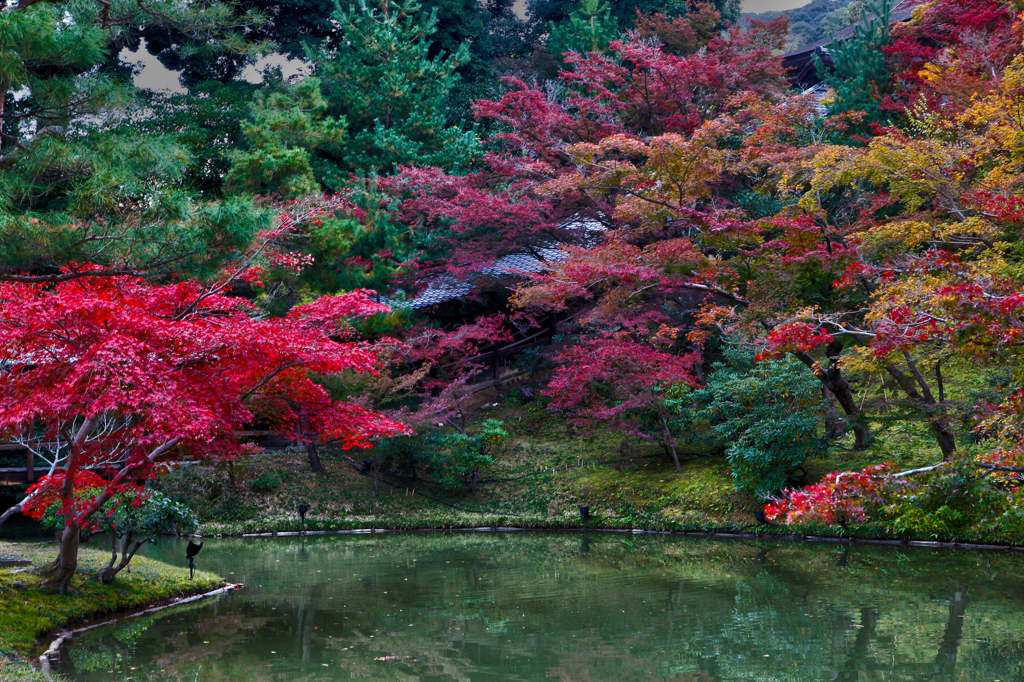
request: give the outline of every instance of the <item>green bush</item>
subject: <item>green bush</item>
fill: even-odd
[[[971,448],[964,448],[957,459],[941,469],[903,481],[898,485],[890,486],[883,511],[888,520],[888,527],[898,535],[925,538],[943,539],[963,537],[973,530],[998,530],[1005,532],[1021,528],[1020,496],[1014,483],[1009,491],[1005,489],[1008,483],[980,476]]]
[[[471,483],[473,474],[478,473],[483,468],[495,464],[492,455],[494,449],[507,438],[507,432],[502,428],[503,424],[500,420],[489,419],[482,422],[480,432],[472,436],[456,432],[432,432],[422,439],[425,447],[424,458],[431,473],[443,487],[468,487]]]
[[[157,490],[150,489],[137,493],[130,491],[120,491],[114,494],[96,513],[90,523],[97,525],[96,532],[111,532],[121,535],[131,535],[144,542],[171,534],[190,534],[198,531],[198,520],[194,512],[186,505],[176,501]],[[42,527],[49,530],[62,530],[64,526],[64,516],[59,499],[55,499],[46,509],[41,520]],[[76,499],[89,500],[103,491],[99,488],[87,488],[76,493]],[[90,526],[82,529],[83,539],[90,536]]]
[[[192,534],[198,530],[199,524],[197,516],[191,509],[156,490],[120,490],[107,500],[81,532],[82,539],[87,539],[92,532],[107,532],[110,537],[112,553],[108,565],[100,570],[97,577],[103,583],[110,583],[119,572],[128,566],[139,549],[148,542],[156,542],[160,536],[175,534]],[[54,499],[46,509],[41,520],[43,527],[52,530],[62,530],[65,524],[60,499]],[[76,493],[76,508],[81,508],[101,493],[102,488],[87,488]],[[116,564],[118,551],[122,557],[120,563]]]
[[[706,387],[696,390],[685,386],[675,387],[671,405],[679,416],[677,432],[683,434],[685,441],[724,448],[737,491],[750,491],[764,498],[770,497],[784,487],[790,474],[808,458],[825,455],[827,442],[823,435],[824,406],[818,381],[805,366],[793,359],[754,362],[752,357],[736,351],[727,351],[726,362],[714,364]]]
[[[472,486],[474,472],[478,475],[482,468],[495,464],[492,455],[495,448],[508,437],[500,420],[488,419],[483,422],[476,434],[470,435],[452,431],[432,431],[412,437],[401,437],[382,440],[371,452],[376,463],[382,468],[392,468],[405,475],[414,476],[417,466],[425,469],[431,478],[445,488],[463,488]]]

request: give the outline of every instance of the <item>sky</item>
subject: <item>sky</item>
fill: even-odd
[[[125,47],[119,55],[120,61],[136,65],[136,73],[132,81],[137,87],[174,94],[184,94],[186,90],[179,81],[179,74],[164,67],[157,58],[148,52],[145,39],[141,39],[138,51],[130,51]],[[282,68],[282,73],[286,78],[302,72],[304,68],[301,61],[288,59],[278,54],[271,54],[259,59],[256,64],[247,66],[241,73],[242,78],[253,83],[260,83],[262,79],[262,70],[268,66],[275,65]]]

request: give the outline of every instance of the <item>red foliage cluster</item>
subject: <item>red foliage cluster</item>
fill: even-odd
[[[303,415],[324,438],[337,440],[342,448],[369,447],[373,439],[406,431],[405,427],[355,405],[334,403],[324,389],[309,379],[309,373],[376,372],[376,356],[366,344],[333,340],[346,330],[345,319],[381,310],[361,292],[328,297],[294,309],[284,318],[259,320],[248,301],[226,297],[191,282],[153,287],[134,277],[86,277],[52,287],[15,283],[0,283],[0,357],[7,359],[0,387],[0,432],[20,432],[42,426],[48,440],[63,440],[72,453],[66,469],[77,487],[83,469],[119,453],[121,472],[103,487],[107,498],[127,476],[178,450],[199,457],[229,457],[240,450],[233,432],[259,418],[291,430]],[[82,511],[79,526],[96,507]],[[63,490],[65,504],[72,498]]]
[[[664,388],[681,382],[695,387],[697,383],[692,373],[695,363],[699,361],[699,353],[690,353],[680,356],[637,341],[622,333],[585,340],[567,349],[556,358],[559,366],[553,379],[544,393],[552,398],[551,407],[568,415],[571,420],[580,423],[610,422],[628,433],[649,437],[642,427],[643,415],[638,413],[658,406],[665,399]]]
[[[721,16],[711,3],[695,2],[690,4],[684,14],[672,17],[656,12],[645,15],[638,7],[631,36],[648,39],[655,38],[661,43],[664,51],[673,54],[685,54],[696,52],[716,35],[721,22]]]
[[[806,352],[832,342],[834,337],[823,328],[805,322],[798,322],[774,328],[768,335],[764,349],[758,357],[759,360],[779,357],[785,353],[802,351]]]
[[[504,314],[495,314],[476,318],[474,322],[457,326],[451,330],[422,327],[413,329],[404,341],[405,351],[410,362],[427,362],[433,364],[460,360],[482,353],[484,349],[497,343],[511,342],[512,336],[507,324],[509,319]]]
[[[460,277],[476,275],[486,271],[498,258],[512,253],[537,252],[546,245],[576,241],[583,237],[579,226],[558,224],[560,215],[550,201],[531,198],[520,186],[489,171],[461,176],[450,175],[437,168],[414,168],[402,167],[398,175],[380,179],[380,189],[396,200],[395,217],[418,232],[430,234],[428,238],[437,247],[447,252],[444,262],[447,271]],[[427,269],[420,272],[420,276],[435,274],[436,270]]]
[[[965,201],[972,207],[997,221],[1012,224],[1024,224],[1024,197],[1018,196],[1005,196],[986,191],[977,191],[964,196]]]
[[[898,91],[895,100],[888,105],[896,109],[917,104],[922,97],[931,108],[957,114],[969,106],[973,98],[986,92],[996,83],[997,75],[1019,52],[1024,29],[1011,5],[1001,0],[959,0],[955,2],[935,2],[924,5],[920,19],[893,27],[893,39],[888,51],[897,72],[896,80]]]
[[[41,520],[50,508],[58,504],[58,511],[61,516],[71,515],[76,516],[83,515],[94,503],[97,496],[107,488],[111,494],[129,492],[132,500],[130,504],[142,504],[149,494],[145,488],[131,481],[125,481],[112,485],[100,475],[90,470],[79,470],[75,472],[72,486],[74,491],[93,494],[78,494],[69,500],[63,500],[62,493],[66,482],[67,474],[63,471],[59,471],[52,475],[42,477],[28,489],[26,500],[21,510],[24,514],[36,520]],[[101,518],[89,522],[83,527],[93,532],[99,532],[105,525]]]
[[[731,28],[726,37],[714,37],[701,50],[688,54],[673,54],[639,38],[611,42],[607,54],[564,55],[569,68],[558,75],[566,93],[564,101],[555,101],[545,92],[518,79],[507,79],[512,90],[498,101],[478,100],[474,106],[475,117],[503,123],[507,130],[494,137],[515,152],[526,152],[532,160],[522,170],[535,170],[546,165],[560,166],[566,160],[560,147],[565,143],[597,141],[612,134],[657,135],[669,132],[690,133],[706,120],[724,111],[730,99],[739,92],[754,92],[764,95],[781,93],[785,85],[780,61],[772,56],[772,51],[781,48],[787,36],[787,19],[780,18],[771,22],[752,22],[750,29]]]
[[[862,522],[867,518],[870,508],[882,502],[881,490],[886,480],[884,476],[891,472],[893,465],[889,463],[869,467],[860,472],[834,472],[827,475],[819,483],[797,490],[788,491],[780,498],[765,506],[765,515],[768,520],[778,520],[787,523],[814,521],[827,523],[850,522]]]
[[[271,226],[258,232],[242,260],[227,265],[221,274],[224,282],[240,281],[255,287],[262,287],[268,269],[277,268],[297,274],[314,263],[313,255],[292,250],[295,239],[306,235],[311,225],[321,225],[323,220],[340,212],[357,216],[365,215],[344,194],[314,196],[273,204],[276,215]]]
[[[111,414],[137,416],[129,428],[135,456],[144,456],[143,449],[175,437],[208,451],[216,443],[231,448],[231,430],[255,418],[245,401],[257,397],[277,401],[279,389],[326,395],[305,376],[309,372],[332,374],[346,369],[375,372],[375,354],[364,344],[340,343],[329,337],[345,329],[345,319],[384,309],[359,292],[324,298],[292,310],[285,319],[255,320],[246,301],[213,293],[190,281],[168,286],[150,286],[134,278],[82,278],[53,288],[13,283],[0,284],[0,353],[11,363],[0,386],[0,428],[15,429],[37,420],[50,424]],[[365,428],[355,422],[343,439],[345,447],[366,446]],[[382,432],[401,427],[384,424]]]

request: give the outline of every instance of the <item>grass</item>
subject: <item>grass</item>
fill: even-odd
[[[0,680],[7,682],[53,682],[43,673],[33,668],[25,662],[14,661],[0,655]]]
[[[760,502],[752,496],[735,492],[725,457],[694,453],[681,455],[683,473],[676,476],[671,462],[657,446],[609,432],[585,432],[572,428],[536,403],[523,404],[491,394],[484,397],[491,409],[479,411],[476,417],[503,419],[510,436],[496,455],[496,465],[484,473],[478,491],[446,490],[430,482],[387,475],[375,491],[372,478],[360,475],[356,467],[361,453],[328,453],[324,458],[326,474],[312,474],[303,451],[268,451],[229,465],[183,468],[159,483],[167,492],[186,501],[201,514],[205,534],[234,534],[301,530],[296,508],[301,503],[310,504],[305,530],[343,530],[361,528],[437,528],[485,526],[646,528],[663,530],[732,529],[749,525]],[[595,519],[586,524],[580,520],[580,506],[587,506]],[[281,484],[267,491],[263,482],[273,479]]]
[[[496,456],[496,465],[484,473],[478,492],[445,489],[430,482],[387,475],[375,491],[372,478],[361,475],[352,463],[361,460],[360,453],[328,453],[324,458],[327,474],[311,474],[303,451],[268,451],[227,466],[183,468],[160,482],[165,491],[188,502],[201,514],[205,534],[229,534],[300,530],[297,504],[310,504],[306,530],[340,530],[371,527],[386,528],[457,527],[508,525],[527,527],[581,527],[579,506],[588,506],[597,519],[589,525],[630,528],[644,525],[672,529],[682,522],[703,527],[734,526],[749,523],[757,500],[735,493],[723,458],[692,455],[683,457],[684,474],[676,477],[671,463],[658,447],[611,433],[584,433],[569,427],[535,403],[523,405],[509,399],[497,409],[481,411],[477,416],[503,419],[511,435]],[[268,479],[281,482],[275,489],[265,489]]]
[[[75,593],[64,596],[39,588],[44,579],[37,569],[53,560],[57,553],[56,543],[22,543],[0,542],[0,554],[15,555],[32,561],[32,565],[21,568],[0,568],[0,680],[31,681],[47,679],[27,664],[25,659],[37,651],[40,638],[55,630],[99,619],[116,612],[140,608],[180,596],[208,591],[224,583],[220,577],[206,572],[196,572],[194,581],[189,580],[187,570],[136,556],[129,568],[122,572],[112,585],[102,585],[91,576],[109,560],[109,553],[83,545],[80,552],[78,574],[72,585]]]

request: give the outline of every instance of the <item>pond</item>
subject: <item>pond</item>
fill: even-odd
[[[247,585],[243,591],[84,633],[67,649],[58,670],[76,682],[162,680],[216,681],[293,680],[511,681],[516,680],[713,682],[739,680],[977,680],[986,682],[1024,680],[1024,554],[776,541],[726,541],[684,537],[603,533],[459,532],[207,540],[196,565]],[[150,556],[184,566],[184,542],[168,541],[149,549]]]

